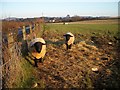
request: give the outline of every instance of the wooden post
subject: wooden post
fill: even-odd
[[[40,31],[40,24],[38,24],[38,31]]]
[[[30,35],[32,32],[32,25],[29,25],[30,29]]]
[[[7,41],[11,43],[13,42],[13,33],[11,29],[10,28],[9,37],[10,41]]]
[[[13,36],[12,30],[10,28],[8,35],[7,33],[8,41],[8,47],[10,48],[12,45],[14,41]]]
[[[30,29],[31,35],[30,33],[31,39],[33,39],[37,36],[35,36],[35,31],[34,33],[35,29],[35,25],[33,23],[31,26],[30,24]]]
[[[26,40],[26,32],[25,27],[24,25],[22,30],[23,32],[23,40]]]
[[[31,32],[32,34],[31,30],[31,26],[30,25],[26,25],[28,26],[25,26],[26,38],[27,41],[30,41],[31,39]]]
[[[32,24],[31,27],[33,33],[35,29],[35,24]]]
[[[5,33],[3,33],[2,36],[2,41],[5,46],[8,47],[8,35]]]
[[[16,37],[17,37],[15,30],[16,31],[14,27],[13,28],[13,32],[12,30],[14,42],[16,41]]]
[[[38,23],[36,23],[35,26],[35,32],[37,38],[38,35]]]
[[[41,37],[42,33],[41,32],[40,23],[37,23],[37,34],[36,32],[37,36],[37,37]]]
[[[36,24],[32,24],[34,25],[33,31],[35,32],[36,28]]]
[[[30,37],[30,41],[31,40],[33,36],[32,35],[33,31],[32,30],[32,25],[29,25],[30,29],[30,35],[29,33]]]
[[[19,27],[17,33],[16,37],[17,35],[17,40],[18,42],[22,42],[23,38],[23,31],[22,27]]]
[[[36,30],[38,33],[38,23],[36,23]]]

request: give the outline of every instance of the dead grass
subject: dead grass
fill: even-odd
[[[118,79],[117,81],[113,80],[116,79],[116,77],[120,80],[119,76],[120,72],[118,71],[116,66],[109,63],[114,61],[117,62],[116,57],[116,55],[114,54],[108,53],[111,51],[112,53],[116,53],[115,47],[114,47],[116,43],[115,43],[113,39],[112,43],[113,45],[112,46],[108,45],[108,42],[112,39],[105,35],[104,36],[102,39],[100,34],[96,40],[99,42],[94,42],[94,45],[88,44],[88,40],[89,38],[89,43],[92,42],[89,37],[86,39],[81,36],[81,39],[82,37],[84,41],[78,41],[73,45],[71,50],[66,51],[66,47],[64,43],[64,39],[62,39],[62,37],[57,38],[58,36],[58,34],[51,34],[49,32],[49,40],[48,37],[46,41],[47,43],[47,51],[46,55],[44,59],[45,60],[44,63],[40,64],[39,65],[38,72],[40,72],[38,75],[40,80],[44,81],[45,87],[46,88],[70,88],[96,88],[94,89],[103,88],[108,88],[110,87],[115,88],[113,87],[119,88],[120,81],[119,83]],[[96,72],[92,71],[92,68],[98,68],[98,72]],[[110,85],[111,81],[113,79],[112,85]],[[56,38],[58,39],[54,39],[53,36]],[[117,73],[114,72],[115,69]],[[59,34],[61,37],[62,35]],[[46,32],[45,36],[47,34]],[[98,85],[100,84],[101,86]],[[99,44],[100,42],[100,46]],[[110,64],[110,68],[109,66]]]

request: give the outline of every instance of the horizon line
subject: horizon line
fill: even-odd
[[[66,17],[67,15],[66,16],[33,16],[33,17],[16,17],[16,16],[8,16],[8,17],[0,18],[0,19],[7,19],[7,18],[22,18],[25,19],[25,18],[41,18],[41,17],[51,17],[52,18],[52,17]],[[93,15],[74,15],[69,17],[79,16],[79,17],[120,17],[119,15],[118,16],[109,16],[109,15],[103,15],[103,16],[93,16]],[[68,14],[69,15],[69,14]]]

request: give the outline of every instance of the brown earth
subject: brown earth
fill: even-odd
[[[43,83],[46,89],[47,88],[93,88],[97,89],[102,88],[120,88],[120,69],[119,71],[120,65],[119,58],[117,58],[117,42],[115,39],[108,35],[96,36],[89,36],[87,39],[84,35],[77,39],[83,38],[82,39],[82,41],[75,41],[75,43],[70,50],[66,50],[66,47],[62,38],[58,38],[58,36],[56,36],[56,39],[55,39],[51,37],[50,38],[46,40],[47,44],[47,52],[43,63],[39,63],[39,67],[37,69],[36,75],[41,82],[42,80],[42,84],[38,80],[36,87],[41,88]],[[97,71],[93,71],[94,67],[95,68],[99,69]],[[77,33],[74,37],[78,37]]]

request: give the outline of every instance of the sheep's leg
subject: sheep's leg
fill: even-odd
[[[66,42],[66,47],[68,51],[69,47],[69,46]]]
[[[71,49],[72,45],[71,43],[68,48]]]
[[[68,45],[66,42],[66,46],[67,50],[70,49],[71,49],[72,45],[73,44]]]
[[[37,59],[34,59],[35,65],[35,67],[38,67],[37,63]]]
[[[43,58],[40,58],[39,61],[41,63],[43,63],[44,59],[43,61]]]

